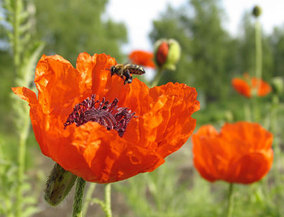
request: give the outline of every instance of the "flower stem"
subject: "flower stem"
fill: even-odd
[[[106,214],[106,217],[112,217],[111,204],[111,184],[109,183],[110,184],[106,184],[105,189],[105,210],[104,210]]]
[[[153,87],[157,86],[161,79],[163,74],[163,69],[162,68],[158,68],[158,69],[154,78],[151,84],[151,87]]]
[[[233,190],[234,185],[235,184],[231,183],[229,185],[228,199],[227,210],[226,217],[230,217],[232,216],[233,208],[233,192],[234,188]]]
[[[18,174],[17,178],[16,199],[15,208],[16,212],[16,216],[19,217],[21,216],[22,209],[21,205],[23,200],[22,194],[22,190],[24,175],[25,164],[26,142],[26,137],[25,133],[22,133],[20,136],[19,141],[20,139],[19,143],[18,162]]]
[[[95,189],[96,185],[95,183],[91,183],[90,182],[89,187],[87,191],[85,201],[83,205],[82,212],[83,216],[85,216],[87,212],[90,202],[92,198],[92,195]]]
[[[16,192],[15,211],[15,215],[16,217],[20,217],[22,212],[22,203],[23,199],[22,194],[22,189],[24,177],[25,164],[26,146],[26,141],[28,133],[29,125],[29,120],[27,120],[25,116],[21,117],[25,119],[24,121],[24,125],[19,131],[19,141],[18,162],[18,166],[17,183]],[[21,10],[22,2],[21,0],[15,0],[13,1],[12,14],[13,12],[12,19],[12,27],[13,25],[12,40],[11,40],[13,51],[13,61],[14,75],[18,77],[20,76],[20,36],[19,32],[20,24],[20,18],[19,18]]]
[[[256,78],[261,79],[262,75],[262,41],[261,30],[261,26],[258,20],[256,20],[255,25],[255,46],[256,64],[256,73],[255,71]],[[260,81],[259,84],[257,85],[260,85]]]
[[[247,121],[251,121],[251,112],[250,105],[247,101],[245,104],[244,102],[244,112],[245,120]]]
[[[82,205],[84,190],[86,183],[85,179],[79,178],[78,177],[75,192],[75,194],[73,206],[73,213],[72,217],[83,217],[82,212]]]

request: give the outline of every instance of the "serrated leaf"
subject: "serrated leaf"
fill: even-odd
[[[25,197],[25,198],[24,202],[23,200],[24,204],[29,205],[35,204],[36,203],[36,199],[33,197]]]
[[[20,13],[19,17],[20,21],[21,22],[22,22],[26,21],[29,16],[29,13],[26,11],[22,11],[24,12]]]
[[[24,77],[25,86],[29,86],[29,85],[32,81],[34,77],[34,70],[37,62],[44,47],[44,43],[40,42],[36,43],[34,43],[34,45],[30,53],[25,55],[27,58],[24,59],[23,66],[23,72],[25,76]]]
[[[23,183],[22,186],[22,190],[23,192],[27,192],[31,190],[31,185],[30,184],[26,182],[27,183]]]
[[[25,34],[23,38],[22,37],[21,42],[22,46],[24,46],[24,47],[28,44],[30,43],[31,38],[31,34]]]
[[[11,166],[6,172],[6,176],[8,177],[12,177],[15,173],[16,175],[17,167],[16,166]]]
[[[11,11],[12,11],[12,1],[10,0],[4,0],[4,5],[3,5],[6,10]]]
[[[18,11],[21,12],[24,10],[23,5],[23,1],[21,0],[17,0],[18,6]]]
[[[30,30],[31,26],[31,24],[32,23],[28,22],[27,23],[20,25],[19,30],[19,34],[21,35],[25,34],[29,34],[30,33],[26,33]]]
[[[14,37],[12,33],[11,32],[7,32],[8,37],[10,41],[12,41]]]
[[[23,217],[29,217],[41,211],[41,209],[37,207],[28,207],[27,209],[23,211],[22,216]]]

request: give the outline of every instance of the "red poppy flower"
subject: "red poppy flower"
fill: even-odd
[[[36,67],[35,82],[38,92],[38,96],[32,91],[24,87],[13,88],[14,92],[29,103],[31,120],[36,139],[40,146],[42,153],[55,161],[65,169],[88,181],[102,183],[107,183],[126,179],[139,173],[152,171],[165,162],[164,158],[180,148],[187,140],[194,130],[196,121],[190,116],[199,109],[199,103],[196,99],[197,93],[195,89],[179,83],[169,83],[162,86],[149,89],[144,83],[135,78],[131,84],[124,85],[123,79],[116,75],[111,76],[109,69],[116,64],[115,59],[105,54],[96,54],[92,56],[86,53],[81,53],[77,60],[76,69],[66,60],[60,56],[42,56]]]
[[[154,68],[155,68],[155,65],[153,61],[153,54],[154,53],[140,50],[135,50],[130,53],[129,58],[132,63],[135,64],[147,67]]]
[[[235,78],[232,80],[232,84],[235,90],[242,95],[248,98],[249,98],[252,96],[252,92],[255,91],[258,96],[265,96],[271,92],[271,88],[269,84],[262,80],[254,77],[251,78],[247,75],[245,75],[244,78]]]
[[[212,125],[208,125],[202,126],[197,133],[193,135],[192,139],[193,143],[194,165],[202,177],[211,182],[218,180],[223,180],[232,183],[238,183],[247,184],[255,182],[259,180],[268,173],[272,165],[273,157],[272,143],[273,135],[258,124],[245,122],[240,122],[233,124],[225,124],[219,134]]]

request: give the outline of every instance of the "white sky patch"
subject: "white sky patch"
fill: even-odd
[[[140,49],[150,51],[152,51],[152,46],[149,38],[149,34],[152,28],[152,21],[158,18],[161,13],[164,12],[168,4],[172,5],[175,9],[189,1],[187,0],[145,0],[141,1],[129,0],[110,0],[110,1],[107,7],[107,14],[116,21],[124,22],[127,28],[129,42],[123,49],[125,53],[128,53],[135,49]],[[261,7],[263,12],[260,19],[264,30],[270,34],[274,27],[284,25],[284,0],[223,0],[223,6],[227,18],[224,22],[225,26],[231,34],[236,34],[240,28],[240,22],[245,11],[251,11],[254,5],[258,5]]]
[[[115,20],[124,22],[126,26],[128,31],[128,35],[129,43],[125,48],[124,46],[124,51],[129,52],[135,49],[139,49],[143,50],[152,51],[152,47],[149,38],[149,34],[152,28],[152,21],[159,17],[160,13],[166,10],[168,3],[175,7],[181,5],[185,0],[177,0],[173,1],[167,0],[145,0],[141,1],[129,0],[110,0],[110,1],[107,7],[107,12],[111,18]]]
[[[262,25],[262,27],[266,33],[271,33],[274,27],[279,26],[284,27],[284,1],[282,0],[227,0],[223,0],[223,6],[228,18],[229,18],[227,22],[225,22],[225,27],[233,34],[237,34],[240,28],[241,28],[240,23],[245,11],[251,12],[253,7],[256,5],[260,6],[262,10],[262,13],[259,19]]]

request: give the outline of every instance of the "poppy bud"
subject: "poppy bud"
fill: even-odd
[[[275,94],[279,94],[283,92],[283,79],[280,77],[274,77],[272,80],[271,84],[272,86],[273,91]]]
[[[262,11],[260,7],[256,5],[253,9],[252,11],[252,15],[257,18],[258,17],[261,15]]]
[[[154,52],[156,64],[161,68],[172,70],[175,70],[176,67],[175,66],[178,61],[179,60],[181,51],[179,43],[175,40],[174,39],[170,39],[166,40],[167,39],[161,39],[156,42],[154,46]]]
[[[68,171],[64,170],[60,165],[56,163],[47,181],[46,185],[45,194],[44,198],[50,205],[55,206],[59,204],[68,194],[73,186],[77,177],[77,176]]]

